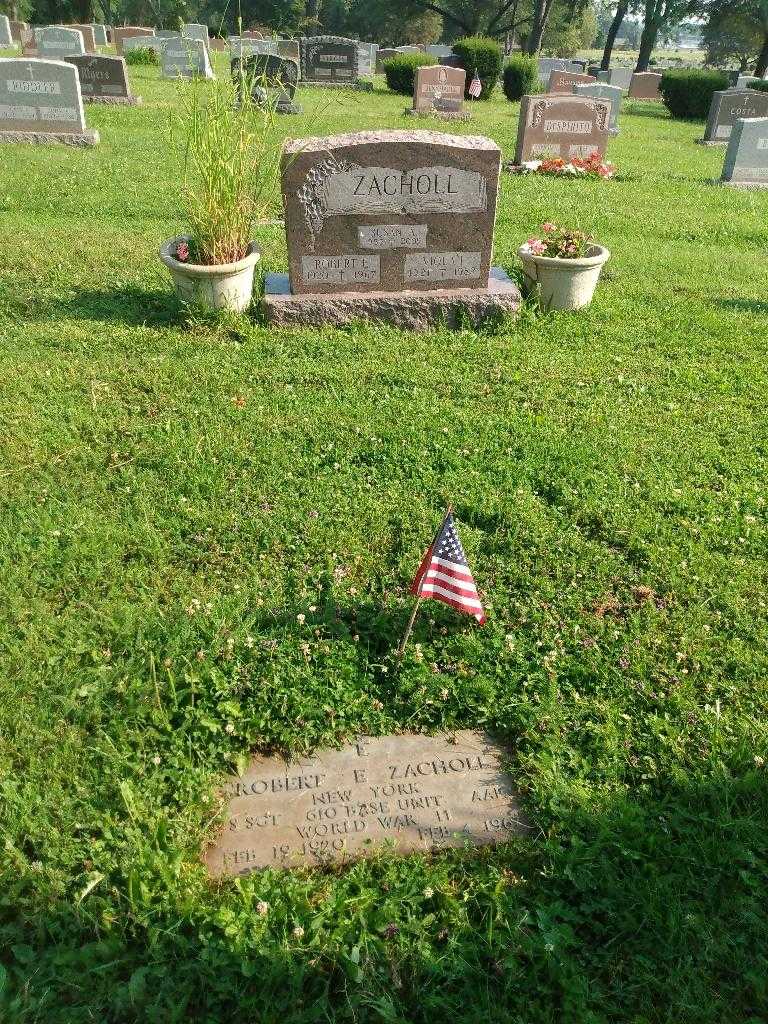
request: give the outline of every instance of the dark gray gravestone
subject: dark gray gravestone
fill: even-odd
[[[95,145],[99,140],[98,132],[87,130],[77,70],[71,63],[31,58],[0,58],[0,142],[20,142],[41,143],[60,142],[72,145]]]
[[[104,56],[87,54],[72,57],[67,60],[77,68],[79,77],[82,97],[85,102],[118,105],[140,105],[143,98],[131,94],[125,59],[121,57]]]
[[[728,143],[721,180],[724,184],[736,187],[762,189],[768,188],[768,117],[738,119],[734,126]]]
[[[231,73],[239,95],[242,88],[249,89],[255,102],[261,106],[268,106],[283,114],[301,114],[301,107],[293,103],[299,77],[299,69],[296,61],[272,54],[256,54],[233,58],[231,62]]]
[[[729,89],[713,93],[704,136],[701,142],[706,145],[727,145],[736,121],[742,118],[755,118],[768,116],[768,93],[750,89]]]
[[[623,93],[619,86],[613,86],[600,82],[592,84],[575,84],[573,93],[578,96],[585,96],[605,100],[610,104],[609,133],[615,135],[619,133],[618,119]]]
[[[279,757],[255,757],[243,775],[228,780],[222,795],[227,802],[226,820],[214,842],[203,852],[203,860],[213,877],[241,875],[258,868],[312,866],[345,862],[385,851],[393,856],[455,847],[492,845],[520,835],[532,836],[534,830],[521,809],[519,797],[504,764],[507,752],[484,733],[465,730],[446,736],[401,735],[363,738],[338,750],[324,750],[291,763]]]
[[[380,48],[377,53],[376,58],[376,74],[384,74],[383,65],[385,61],[393,57],[397,56],[398,51],[391,47],[389,48]]]
[[[357,41],[346,38],[331,36],[315,36],[301,39],[301,74],[303,83],[333,87],[372,88],[372,82],[360,82],[360,63]]]

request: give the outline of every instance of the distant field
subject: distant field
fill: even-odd
[[[592,308],[578,316],[534,311],[486,332],[438,330],[424,336],[376,326],[270,331],[254,315],[222,321],[183,316],[156,251],[181,228],[178,145],[167,130],[186,88],[145,68],[130,71],[143,108],[86,108],[103,141],[94,151],[14,146],[0,148],[0,655],[0,1018],[4,1023],[417,1024],[764,1024],[768,1019],[768,681],[767,195],[716,186],[724,151],[695,146],[702,124],[671,121],[662,105],[626,101],[610,152],[620,176],[606,184],[503,176],[494,261],[515,272],[517,247],[546,219],[586,229],[613,252]],[[489,851],[369,862],[334,871],[267,872],[212,885],[197,856],[217,825],[213,789],[252,749],[299,753],[365,733],[488,728],[509,744],[511,768],[538,834]],[[449,497],[490,616],[484,628],[436,604],[426,605],[400,672],[392,655],[411,606],[406,589]],[[305,114],[282,120],[285,136],[410,127],[404,105],[378,78],[373,94],[299,90]],[[498,93],[454,131],[489,135],[512,157],[519,109]],[[259,228],[263,271],[287,269],[283,229]]]

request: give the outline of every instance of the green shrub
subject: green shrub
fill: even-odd
[[[409,96],[413,96],[416,71],[418,67],[438,64],[437,58],[430,54],[422,53],[406,53],[389,58],[383,62],[383,68],[388,88],[394,92]]]
[[[706,119],[714,92],[727,89],[729,82],[727,74],[721,71],[697,69],[673,69],[663,71],[660,88],[663,101],[673,118]]]
[[[159,65],[158,55],[154,49],[144,48],[135,48],[126,51],[124,55],[125,59],[127,65]]]
[[[759,81],[748,83],[748,88],[760,91],[768,92],[768,79],[763,81]]]
[[[511,57],[504,67],[503,76],[503,90],[507,99],[511,101],[519,101],[523,96],[539,92],[538,64],[536,58],[519,54]]]
[[[467,72],[466,86],[467,90],[476,70],[482,84],[481,100],[489,99],[497,84],[501,73],[502,63],[502,50],[500,44],[493,39],[482,37],[467,37],[453,43],[453,52],[460,60],[461,65]]]

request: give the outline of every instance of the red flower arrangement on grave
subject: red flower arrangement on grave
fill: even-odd
[[[184,241],[180,241],[176,247],[176,259],[180,262],[187,263],[190,258],[190,250],[188,242]]]
[[[602,159],[599,152],[595,151],[586,158],[574,157],[567,160],[560,157],[550,158],[540,161],[526,161],[519,168],[520,173],[534,173],[558,176],[587,177],[606,179],[614,178],[616,171],[615,165]]]
[[[545,257],[563,259],[578,259],[588,257],[593,249],[593,241],[592,236],[580,231],[568,228],[564,228],[550,222],[545,222],[541,227],[543,237],[533,237],[527,240],[525,245],[531,254]]]

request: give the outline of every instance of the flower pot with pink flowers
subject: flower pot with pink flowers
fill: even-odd
[[[518,250],[523,266],[523,290],[526,295],[537,294],[541,307],[548,310],[573,310],[587,307],[592,300],[602,268],[611,255],[608,249],[594,242],[590,235],[580,231],[563,227],[547,222],[542,225],[541,236],[528,239]]]
[[[239,89],[236,82],[191,81],[175,126],[182,136],[184,159],[181,191],[188,230],[163,243],[159,256],[170,272],[177,293],[185,301],[212,309],[246,310],[251,302],[255,267],[261,255],[253,237],[255,226],[273,214],[277,201],[280,147],[275,136],[275,115],[269,106],[261,108],[252,100],[252,88]]]

